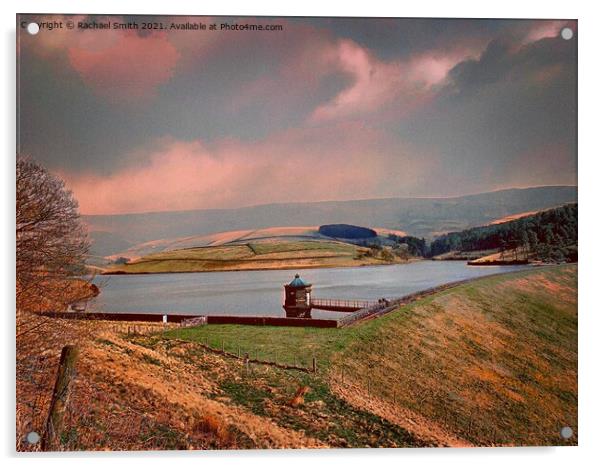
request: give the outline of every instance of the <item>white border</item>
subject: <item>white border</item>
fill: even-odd
[[[518,18],[577,18],[579,45],[579,195],[580,217],[579,344],[579,447],[549,448],[535,448],[392,450],[278,451],[121,453],[30,455],[19,458],[20,465],[40,460],[47,464],[81,463],[82,459],[93,464],[108,460],[138,464],[162,464],[168,461],[187,463],[237,463],[269,465],[286,463],[290,466],[314,461],[350,465],[374,462],[381,464],[419,463],[423,465],[435,464],[466,465],[487,463],[493,465],[544,463],[548,465],[589,464],[601,457],[600,439],[602,419],[600,408],[601,385],[600,381],[602,326],[599,286],[599,269],[602,231],[600,219],[601,187],[600,111],[602,103],[600,97],[600,12],[594,1],[533,1],[499,0],[495,2],[470,1],[390,2],[374,0],[367,2],[305,0],[301,2],[266,1],[192,2],[184,0],[148,0],[140,1],[106,0],[102,2],[44,1],[23,0],[19,2],[2,2],[2,16],[3,61],[2,74],[3,112],[2,137],[6,150],[2,160],[1,203],[2,228],[0,232],[3,247],[0,285],[4,322],[3,382],[0,386],[3,404],[1,428],[2,451],[11,463],[16,460],[14,450],[14,319],[13,315],[14,297],[14,176],[15,132],[15,16],[16,12],[47,13],[188,14],[319,16],[368,16]]]

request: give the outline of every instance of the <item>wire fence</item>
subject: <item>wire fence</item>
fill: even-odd
[[[207,336],[204,341],[198,342],[191,342],[187,340],[170,339],[177,345],[189,344],[193,343],[210,352],[241,361],[246,369],[249,369],[251,364],[255,364],[276,367],[283,369],[299,371],[309,373],[316,373],[318,370],[318,360],[315,356],[301,355],[292,355],[287,358],[281,353],[267,352],[258,346],[246,349],[244,345],[236,344],[227,345],[223,338],[218,345],[214,345]]]

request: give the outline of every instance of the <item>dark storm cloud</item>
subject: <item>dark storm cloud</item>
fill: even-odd
[[[558,38],[547,38],[522,46],[507,40],[492,40],[478,60],[468,60],[459,64],[450,71],[447,84],[433,105],[399,127],[401,137],[422,146],[429,145],[437,150],[440,160],[434,175],[449,192],[475,191],[512,185],[576,183],[576,43]]]
[[[450,86],[454,92],[460,94],[474,92],[488,84],[502,81],[509,77],[515,80],[526,79],[538,73],[541,83],[556,78],[551,74],[560,70],[556,67],[562,67],[561,72],[565,74],[574,73],[576,64],[576,41],[569,41],[557,38],[547,38],[522,46],[517,50],[517,43],[508,39],[497,39],[490,42],[480,58],[464,61],[455,66],[449,73]]]
[[[462,42],[468,43],[489,40],[501,31],[513,30],[518,31],[524,29],[527,24],[520,20],[481,20],[477,21],[465,19],[390,18],[379,18],[368,21],[362,18],[324,18],[313,21],[317,25],[329,28],[339,36],[351,39],[375,51],[376,55],[383,59],[390,59],[394,57],[406,56]]]
[[[93,94],[82,82],[78,75],[68,66],[48,62],[32,55],[24,54],[21,59],[20,70],[20,80],[21,90],[19,96],[20,112],[19,151],[32,155],[51,169],[93,170],[107,174],[118,168],[124,151],[146,143],[151,135],[149,131],[147,109],[126,108],[121,110]]]

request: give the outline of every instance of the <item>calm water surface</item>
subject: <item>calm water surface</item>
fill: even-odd
[[[290,282],[295,274],[294,270],[258,271],[168,274],[99,276],[94,280],[101,288],[101,294],[90,303],[89,310],[103,312],[177,313],[196,315],[224,314],[241,315],[283,316],[283,284]],[[317,298],[361,299],[394,298],[453,281],[522,269],[526,266],[468,266],[462,261],[421,261],[409,264],[350,268],[306,269],[298,271],[302,278],[313,285],[313,296]],[[313,310],[312,317],[338,318],[340,313]]]

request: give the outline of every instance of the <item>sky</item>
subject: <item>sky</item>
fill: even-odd
[[[235,207],[271,203],[397,197],[446,197],[516,187],[577,184],[576,103],[577,21],[553,20],[498,20],[347,18],[105,17],[25,15],[21,21],[126,22],[198,23],[282,25],[279,31],[221,30],[43,29],[35,36],[18,27],[18,153],[35,159],[64,180],[78,200],[82,214],[106,214]],[[569,26],[575,35],[566,41],[559,32]]]

